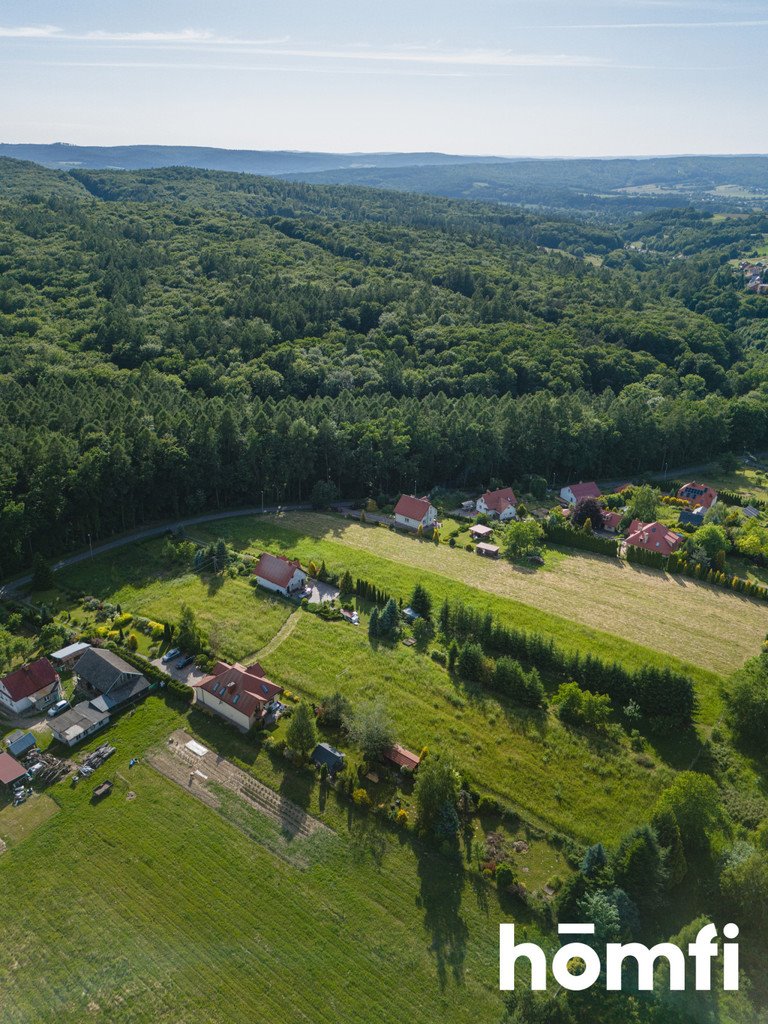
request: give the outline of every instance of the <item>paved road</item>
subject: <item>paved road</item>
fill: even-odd
[[[177,530],[194,526],[217,520],[285,511],[306,510],[312,507],[309,503],[293,503],[289,504],[249,508],[211,513],[187,519],[167,522],[162,524],[134,531],[94,547],[92,551],[86,550],[67,557],[55,563],[52,568],[57,571],[140,540],[148,539],[162,535],[169,530]],[[12,597],[31,583],[32,574],[28,574],[7,583],[0,588],[0,599]]]

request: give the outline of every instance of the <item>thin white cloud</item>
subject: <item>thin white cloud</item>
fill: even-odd
[[[643,29],[658,30],[668,29],[745,28],[764,27],[768,26],[768,18],[767,19],[712,21],[646,22],[618,23],[596,23],[564,24],[549,26],[537,26],[541,28],[546,27],[561,30],[639,30]]]
[[[35,38],[39,39],[54,38],[58,35],[61,36],[62,30],[56,26],[50,25],[42,25],[38,26],[0,27],[0,37],[11,38]]]

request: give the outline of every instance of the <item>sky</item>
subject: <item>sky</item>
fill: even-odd
[[[699,153],[768,153],[766,70],[768,63],[768,7],[751,0],[359,0],[76,0],[67,4],[58,0],[0,1],[0,141],[115,145],[142,143],[341,152],[424,151],[511,156],[600,156]]]

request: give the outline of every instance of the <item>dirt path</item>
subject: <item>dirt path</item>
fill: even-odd
[[[271,654],[289,637],[296,627],[302,612],[297,608],[282,625],[278,631],[266,645],[256,652],[242,659],[242,664],[247,665],[266,657]]]
[[[503,560],[493,561],[443,545],[436,546],[383,528],[367,527],[328,515],[296,511],[283,515],[283,525],[309,536],[343,544],[414,568],[429,571],[500,596],[508,597],[542,610],[664,652],[716,672],[729,673],[758,652],[768,626],[768,604],[680,576],[671,576],[653,569],[584,552],[568,555],[546,570],[524,570]]]

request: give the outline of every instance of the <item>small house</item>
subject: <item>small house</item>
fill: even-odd
[[[91,647],[87,642],[76,642],[52,653],[50,657],[53,663],[60,669],[71,669],[80,656]]]
[[[324,764],[328,771],[329,775],[333,776],[344,767],[345,761],[345,755],[327,743],[322,742],[316,745],[311,755],[311,761],[316,767],[321,768]]]
[[[571,506],[586,498],[597,498],[601,497],[602,493],[596,482],[591,481],[584,483],[577,483],[565,486],[560,491],[560,498]]]
[[[36,747],[36,740],[34,735],[29,732],[25,733],[17,730],[6,737],[6,744],[8,752],[11,756],[17,759],[23,757]]]
[[[55,739],[67,746],[72,747],[107,725],[110,721],[110,714],[106,711],[95,707],[93,702],[86,700],[77,704],[56,717],[49,722],[49,727]]]
[[[395,524],[416,531],[420,527],[425,528],[432,527],[436,521],[437,511],[426,496],[421,498],[410,495],[402,495],[396,505],[394,511]]]
[[[498,546],[491,544],[482,542],[477,544],[475,549],[477,554],[484,557],[498,558],[500,552]]]
[[[659,522],[643,523],[638,520],[634,520],[631,525],[625,542],[626,546],[640,548],[644,550],[658,553],[666,557],[674,553],[682,545],[684,538],[671,530],[664,524]]]
[[[299,561],[290,559],[265,552],[260,555],[254,571],[259,586],[287,597],[300,593],[304,590],[307,580],[307,574],[303,570]]]
[[[28,776],[26,769],[7,752],[2,752],[0,755],[0,783],[10,788],[16,783],[26,780]]]
[[[57,671],[48,659],[43,657],[16,670],[0,679],[0,707],[14,715],[40,713],[57,701],[60,695],[60,680]]]
[[[679,524],[697,528],[703,525],[704,521],[704,517],[706,510],[702,507],[694,509],[682,509],[679,515]]]
[[[695,482],[690,482],[683,485],[677,492],[677,497],[682,500],[688,501],[692,508],[701,507],[707,509],[713,506],[717,501],[717,492],[712,488],[707,485]]]
[[[244,732],[258,725],[264,725],[276,703],[277,696],[283,692],[283,688],[269,680],[260,664],[255,663],[246,668],[238,663],[231,665],[219,661],[211,674],[203,679],[194,689],[194,704],[205,708],[234,725]]]
[[[477,524],[470,528],[469,532],[473,540],[478,541],[484,541],[489,539],[493,534],[493,528],[483,525]]]
[[[486,492],[476,501],[476,511],[498,518],[503,522],[516,517],[516,508],[518,501],[511,487]]]
[[[140,671],[111,651],[105,649],[89,648],[77,661],[74,669],[77,687],[91,698],[89,702],[93,708],[103,713],[110,714],[116,712],[146,696],[149,692],[150,684]]]
[[[615,534],[619,528],[623,517],[623,513],[607,510],[603,512],[602,528],[607,532]]]
[[[419,765],[421,757],[417,755],[396,743],[384,751],[382,755],[382,759],[397,767],[411,772],[415,772]]]

